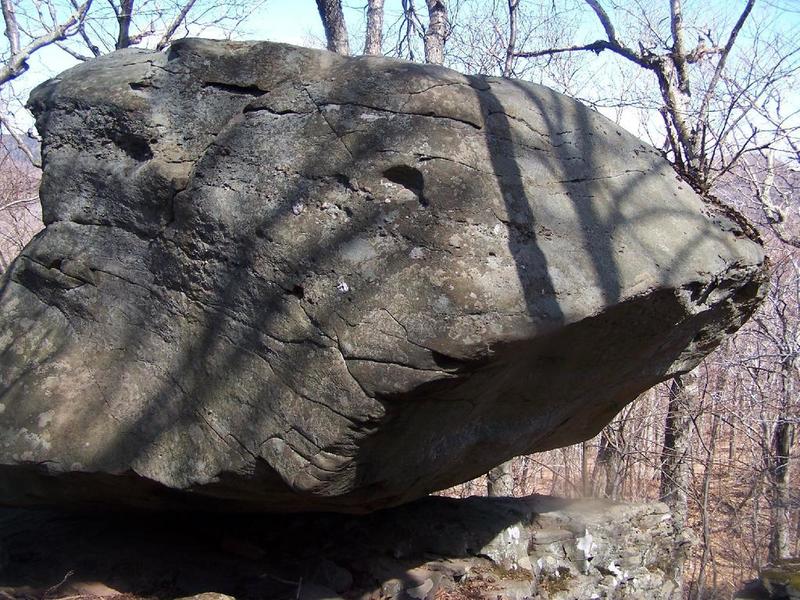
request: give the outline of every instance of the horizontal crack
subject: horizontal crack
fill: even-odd
[[[438,114],[432,111],[423,113],[411,111],[395,110],[383,107],[379,107],[355,102],[325,102],[317,104],[320,108],[332,106],[338,107],[345,106],[353,106],[379,112],[384,112],[393,114],[415,116],[441,119],[453,121],[467,125],[477,130],[483,129],[482,124],[473,122],[469,120],[449,115],[444,115]]]

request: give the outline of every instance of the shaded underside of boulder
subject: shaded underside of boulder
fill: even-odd
[[[594,436],[621,408],[659,381],[690,369],[749,317],[763,293],[764,255],[738,216],[697,196],[657,152],[585,106],[541,86],[375,57],[352,58],[280,44],[183,40],[164,53],[125,49],[80,66],[37,88],[30,99],[43,139],[42,207],[46,225],[0,281],[0,503],[19,504],[107,502],[157,508],[193,506],[231,510],[328,510],[361,512],[398,504],[474,477],[512,456],[564,446]]]
[[[469,600],[568,600],[595,596],[623,600],[670,600],[680,593],[672,575],[687,539],[676,540],[673,523],[666,506],[660,503],[623,505],[599,501],[572,501],[546,496],[522,498],[428,498],[368,515],[318,514],[207,515],[202,513],[84,512],[1,508],[0,518],[0,593],[13,598],[88,598],[214,600],[375,600],[445,599]]]

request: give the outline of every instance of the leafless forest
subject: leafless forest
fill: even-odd
[[[684,580],[690,598],[725,598],[769,561],[800,554],[800,475],[796,466],[800,449],[796,433],[800,411],[800,201],[800,96],[797,92],[800,69],[800,10],[795,0],[738,0],[727,2],[684,0],[424,0],[364,0],[343,6],[341,0],[316,0],[325,35],[318,43],[345,54],[379,54],[445,65],[467,73],[523,78],[548,85],[596,108],[655,145],[695,189],[736,207],[749,218],[765,242],[771,265],[771,288],[758,314],[693,372],[658,386],[627,407],[599,435],[583,444],[514,459],[486,476],[444,492],[452,495],[537,493],[633,500],[665,500],[672,508],[678,523],[684,522],[687,553]],[[176,37],[208,31],[235,36],[242,23],[283,9],[279,2],[180,0],[164,4],[146,0],[70,1],[60,0],[1,0],[6,36],[0,44],[0,270],[4,271],[26,243],[43,226],[36,192],[39,178],[38,143],[24,116],[21,78],[35,53],[57,48],[79,61],[137,43],[164,49]]]

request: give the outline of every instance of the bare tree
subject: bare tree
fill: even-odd
[[[625,441],[625,427],[628,420],[623,416],[615,419],[601,432],[599,446],[596,459],[596,466],[603,470],[605,481],[602,495],[607,498],[615,500],[619,499],[623,478],[623,445]]]
[[[796,190],[779,179],[776,172],[775,151],[771,149],[761,151],[761,164],[745,161],[742,166],[753,189],[754,194],[758,199],[768,226],[781,242],[800,248],[800,235],[793,220],[786,215],[787,211],[792,210],[792,201]]]
[[[381,55],[383,43],[383,30],[384,0],[368,0],[367,9],[366,31],[364,51],[364,55]]]
[[[516,47],[517,29],[517,13],[519,4],[519,0],[507,0],[508,4],[509,25],[509,29],[505,60],[503,66],[502,75],[505,77],[511,77],[513,74],[514,56]]]
[[[42,228],[40,207],[37,194],[40,173],[25,155],[18,150],[17,141],[0,134],[0,274],[6,270],[11,262],[33,236]]]
[[[27,27],[21,27],[15,0],[0,0],[5,27],[5,35],[8,40],[8,51],[0,67],[0,86],[23,74],[29,68],[28,61],[32,55],[43,48],[64,40],[78,32],[79,27],[85,19],[92,4],[92,0],[87,0],[82,4],[76,5],[73,11],[64,20],[58,20],[57,13],[54,6],[50,4],[48,12],[40,11],[42,17],[38,22],[40,29],[34,33],[30,33]],[[25,32],[27,39],[23,39],[21,32]]]
[[[669,392],[669,406],[664,428],[665,436],[662,454],[662,462],[660,484],[660,498],[670,506],[677,529],[681,530],[686,526],[688,509],[688,493],[691,474],[689,459],[692,435],[692,402],[697,394],[695,374],[673,377]]]
[[[429,22],[424,35],[425,61],[432,64],[443,64],[444,60],[445,45],[448,33],[448,24],[447,9],[445,4],[445,0],[426,0],[429,18]]]
[[[487,476],[487,495],[491,497],[505,497],[514,495],[514,481],[513,470],[514,460],[509,460],[490,470]]]
[[[727,35],[726,43],[719,45],[714,43],[715,36],[709,31],[707,36],[701,36],[692,48],[686,46],[686,25],[684,21],[681,0],[669,0],[671,40],[659,39],[657,44],[645,44],[644,40],[639,42],[638,47],[625,43],[619,35],[609,15],[598,0],[584,0],[596,16],[607,38],[583,44],[516,53],[518,57],[532,58],[568,52],[587,51],[598,53],[608,50],[655,75],[662,102],[661,113],[666,133],[666,141],[676,170],[701,191],[708,192],[716,174],[726,171],[731,165],[717,165],[714,159],[719,157],[718,147],[723,141],[718,132],[712,131],[710,119],[711,105],[719,89],[728,58],[742,28],[752,11],[756,0],[747,0],[735,24]],[[693,89],[699,80],[692,81],[689,66],[699,66],[705,62],[714,63],[711,75],[696,96]],[[666,47],[666,51],[658,52],[658,46]]]
[[[134,0],[119,0],[119,4],[111,2],[111,5],[115,13],[118,25],[118,33],[116,45],[116,49],[120,49],[129,47],[132,41],[130,37],[130,29],[133,16]]]
[[[350,55],[349,41],[346,24],[342,8],[341,0],[316,0],[317,7],[321,18],[326,37],[328,50],[344,55]]]

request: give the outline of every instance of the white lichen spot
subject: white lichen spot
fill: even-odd
[[[607,568],[614,576],[615,580],[615,585],[617,585],[626,579],[627,579],[627,573],[622,571],[617,564],[612,561],[609,564]]]
[[[586,528],[584,536],[577,538],[577,549],[583,552],[585,558],[588,559],[592,558],[595,547],[596,547],[593,541],[593,537]]]
[[[418,260],[423,258],[424,256],[424,252],[422,248],[418,247],[413,247],[409,254],[409,257],[414,260]]]
[[[54,415],[54,410],[50,410],[40,414],[38,418],[38,426],[40,429],[48,426],[52,422]]]
[[[377,253],[370,241],[362,238],[357,238],[347,243],[342,247],[341,256],[344,261],[355,264],[366,262],[376,257]]]
[[[341,293],[345,293],[349,292],[350,288],[348,284],[343,280],[340,280],[337,284],[336,289]]]

